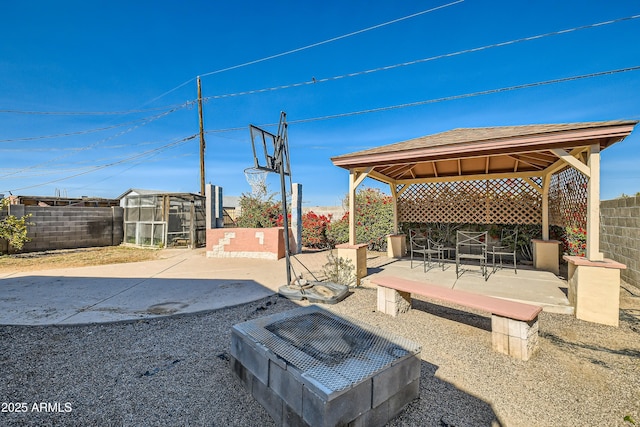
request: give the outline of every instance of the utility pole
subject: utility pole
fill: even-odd
[[[200,193],[203,197],[205,194],[205,165],[204,161],[205,147],[204,131],[203,116],[202,98],[201,87],[201,81],[199,75],[197,78],[197,91],[199,114],[199,121],[200,143]]]

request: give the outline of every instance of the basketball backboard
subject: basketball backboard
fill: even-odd
[[[254,125],[250,125],[250,130],[252,147],[254,158],[254,168],[262,171],[281,173],[281,168],[285,175],[290,175],[290,167],[288,149],[286,114],[282,111],[281,115],[277,135],[271,133]]]

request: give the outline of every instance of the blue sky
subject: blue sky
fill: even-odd
[[[0,193],[13,194],[116,197],[131,187],[196,193],[200,191],[198,138],[186,139],[198,133],[198,113],[192,103],[197,97],[195,77],[202,76],[206,138],[206,181],[223,187],[227,196],[251,191],[242,171],[253,163],[248,124],[260,125],[273,132],[280,111],[287,111],[293,180],[302,184],[304,205],[339,205],[347,191],[347,171],[333,166],[329,158],[338,155],[456,128],[627,119],[640,119],[640,70],[453,100],[323,120],[298,121],[455,96],[532,83],[640,66],[640,18],[628,20],[349,77],[326,79],[608,21],[640,15],[640,2],[624,0],[594,1],[562,1],[418,0],[397,2],[368,0],[311,2],[289,1],[175,1],[105,1],[66,1],[0,2],[0,16]],[[602,153],[602,199],[640,192],[640,129]],[[218,96],[289,85],[283,89],[226,97]],[[375,28],[371,27],[439,7],[439,9]],[[269,176],[270,190],[278,190],[276,175]],[[277,55],[333,39],[338,39],[284,55]],[[222,71],[226,69],[273,56],[277,57]],[[294,86],[315,79],[319,83]]]

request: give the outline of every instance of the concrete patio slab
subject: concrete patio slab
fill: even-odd
[[[528,266],[519,267],[517,273],[511,268],[503,268],[494,273],[490,271],[489,279],[485,281],[481,274],[478,266],[467,266],[465,271],[457,279],[454,262],[445,262],[445,269],[435,265],[425,273],[421,263],[414,262],[413,269],[408,259],[400,259],[376,268],[371,271],[365,282],[371,285],[370,279],[375,275],[391,275],[450,288],[522,302],[541,306],[545,311],[566,314],[573,314],[574,308],[569,303],[567,296],[567,282],[554,274],[549,272],[534,270]]]

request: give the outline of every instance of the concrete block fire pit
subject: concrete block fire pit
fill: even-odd
[[[234,372],[257,401],[262,405],[279,425],[310,426],[382,426],[401,412],[404,407],[419,395],[420,359],[421,346],[409,340],[371,327],[355,320],[338,316],[317,306],[309,306],[233,325],[231,341],[231,365]]]

